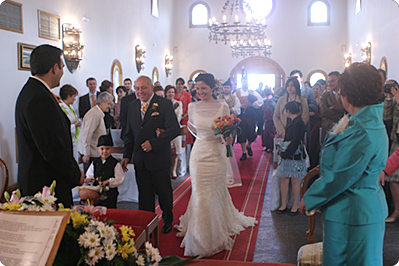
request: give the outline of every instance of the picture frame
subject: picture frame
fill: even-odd
[[[159,18],[159,0],[151,0],[151,15],[155,17],[155,18]]]
[[[47,39],[56,41],[60,41],[61,39],[61,24],[60,17],[40,10],[38,10],[38,23],[39,37]]]
[[[18,70],[23,70],[30,71],[30,56],[32,52],[36,47],[35,45],[26,44],[22,43],[18,43]]]
[[[356,14],[358,14],[361,10],[361,0],[356,0],[355,13]]]

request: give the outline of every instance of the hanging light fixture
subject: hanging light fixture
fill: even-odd
[[[217,44],[220,42],[229,43],[232,50],[232,55],[237,57],[240,56],[246,57],[247,56],[270,56],[271,42],[266,37],[266,27],[264,18],[260,21],[255,20],[252,16],[253,12],[249,4],[244,0],[234,0],[230,5],[230,0],[227,0],[222,9],[222,22],[217,22],[216,18],[209,19],[208,30],[209,28],[209,41]]]

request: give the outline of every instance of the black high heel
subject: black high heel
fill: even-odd
[[[287,211],[287,208],[286,208],[282,210],[278,209],[276,212],[277,214],[281,214]]]

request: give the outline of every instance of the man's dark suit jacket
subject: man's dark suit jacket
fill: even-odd
[[[137,98],[135,92],[132,92],[132,93],[122,98],[121,102],[120,119],[121,129],[122,127],[121,134],[121,135],[122,140],[126,130],[128,112],[128,108],[129,104]]]
[[[79,112],[79,117],[82,119],[89,109],[90,110],[92,107],[90,103],[89,94],[90,93],[87,93],[79,98],[79,108],[78,106]],[[97,90],[96,97],[97,98],[99,94],[99,93]]]
[[[172,154],[170,141],[179,135],[181,130],[174,111],[172,101],[158,96],[154,94],[143,121],[141,117],[141,101],[138,99],[129,104],[126,132],[124,136],[124,154],[123,158],[133,158],[136,171],[140,171],[144,167],[150,171],[157,171],[169,168],[172,164]],[[151,143],[152,149],[150,152],[144,152],[140,145],[147,140]],[[164,133],[158,137],[156,135],[156,128],[165,129]]]
[[[78,184],[81,176],[79,167],[73,156],[73,149],[70,128],[70,122],[51,93],[44,84],[34,78],[30,78],[21,91],[16,102],[15,117],[17,136],[19,164],[18,165],[18,186],[23,196],[33,195],[42,190],[42,186],[50,186],[53,180],[57,182],[55,191],[55,195],[64,206],[69,207],[72,203],[72,196],[71,189]]]

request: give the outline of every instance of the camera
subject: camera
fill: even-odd
[[[396,87],[398,85],[396,84],[385,84],[383,87],[383,91],[386,93],[391,93],[391,89]]]

